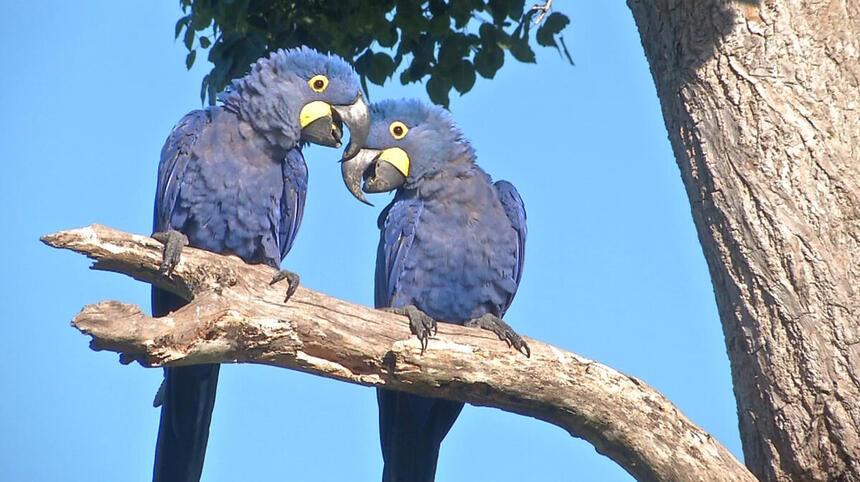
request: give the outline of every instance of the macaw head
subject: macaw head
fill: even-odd
[[[321,54],[307,47],[286,50],[280,49],[253,63],[247,76],[234,80],[218,98],[227,108],[235,111],[271,142],[286,148],[293,148],[301,141],[340,148],[344,123],[351,131],[350,145],[343,157],[350,158],[361,148],[367,136],[370,123],[368,107],[363,98],[358,78],[352,68],[340,57]]]
[[[473,150],[454,123],[447,111],[440,107],[414,99],[387,100],[371,104],[371,120],[370,131],[364,146],[351,159],[345,156],[342,162],[342,175],[348,189],[360,201],[369,204],[362,191],[369,193],[386,192],[402,187],[408,188],[416,186],[423,178],[438,172],[455,160],[473,154]]]

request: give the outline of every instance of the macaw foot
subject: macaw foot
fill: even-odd
[[[189,244],[188,237],[176,230],[169,230],[165,232],[159,232],[153,233],[152,238],[164,244],[163,257],[159,272],[163,275],[167,274],[167,277],[171,277],[175,267],[178,263],[180,259],[183,247]]]
[[[285,303],[293,296],[300,283],[299,275],[293,272],[286,270],[280,270],[272,279],[269,283],[269,285],[273,285],[284,279],[288,280],[288,285],[284,302]]]
[[[508,346],[512,346],[517,350],[530,357],[530,350],[526,342],[507,324],[500,318],[489,313],[477,318],[472,319],[465,323],[465,326],[476,327],[491,331],[497,335],[502,340],[507,342]]]
[[[409,318],[410,329],[413,334],[417,336],[421,345],[421,353],[423,353],[427,347],[430,336],[437,334],[437,321],[413,305],[407,305],[400,307],[390,307],[380,309],[383,311],[405,316]]]

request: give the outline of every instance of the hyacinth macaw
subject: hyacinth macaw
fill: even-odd
[[[475,162],[475,153],[445,110],[413,100],[385,101],[371,105],[371,128],[366,144],[355,157],[343,161],[342,172],[347,188],[360,200],[367,202],[361,190],[369,193],[397,190],[393,200],[382,212],[378,222],[381,232],[375,275],[375,306],[408,316],[412,332],[417,335],[424,350],[431,334],[435,333],[436,321],[479,327],[490,330],[528,356],[529,346],[501,319],[514,298],[522,274],[526,233],[526,215],[523,202],[515,188],[507,181],[494,182]],[[434,480],[440,444],[462,409],[464,403],[381,389],[377,390],[385,482],[425,482]]]
[[[306,141],[339,148],[344,122],[351,131],[351,144],[344,157],[352,157],[365,140],[369,127],[368,107],[362,97],[359,81],[351,67],[341,59],[305,48],[278,51],[253,63],[247,76],[235,80],[218,98],[222,105],[191,112],[181,119],[171,132],[161,152],[154,212],[154,236],[166,244],[162,271],[169,276],[185,244],[213,251],[238,255],[249,263],[262,263],[278,269],[294,240],[302,218],[307,186],[307,168],[300,148]],[[162,406],[153,477],[154,482],[198,481],[202,471],[219,370],[218,364],[165,368],[165,379],[155,401]],[[181,307],[186,301],[167,291],[152,289],[153,316],[163,316]],[[297,286],[298,276],[284,270],[272,280],[289,279],[288,297]]]

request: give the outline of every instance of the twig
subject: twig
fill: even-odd
[[[545,4],[541,6],[537,4],[533,6],[531,10],[534,11],[540,10],[541,12],[538,17],[534,21],[535,26],[540,23],[548,12],[551,6],[553,0],[547,0]]]

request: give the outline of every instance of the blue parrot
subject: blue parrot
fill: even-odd
[[[247,76],[237,79],[218,97],[222,105],[194,111],[183,117],[171,132],[161,152],[154,210],[154,236],[166,244],[161,271],[170,276],[185,244],[216,252],[236,254],[249,263],[262,263],[278,269],[281,261],[290,249],[301,222],[307,187],[307,168],[300,148],[306,141],[339,148],[344,122],[351,131],[351,142],[344,157],[354,155],[367,136],[370,123],[368,109],[353,69],[340,58],[320,54],[307,48],[278,51],[253,63]],[[165,378],[154,403],[162,406],[153,478],[154,482],[198,481],[202,472],[220,365],[203,365],[165,368]],[[155,287],[152,292],[152,315],[161,317],[185,305],[184,299]],[[298,276],[285,270],[274,277],[273,283],[285,278],[290,282],[287,299],[297,287]]]
[[[528,344],[501,319],[514,298],[522,274],[526,233],[526,211],[517,190],[507,181],[492,183],[490,178],[475,162],[475,152],[444,110],[415,100],[383,101],[371,105],[371,129],[364,148],[341,164],[345,185],[360,201],[367,202],[361,190],[369,193],[396,190],[393,201],[381,212],[378,224],[381,231],[375,275],[375,306],[409,317],[411,331],[417,335],[424,351],[438,321],[488,329],[528,356]],[[378,388],[379,422],[384,465],[383,482],[425,482],[434,480],[440,445],[465,404],[459,402],[420,396]]]

